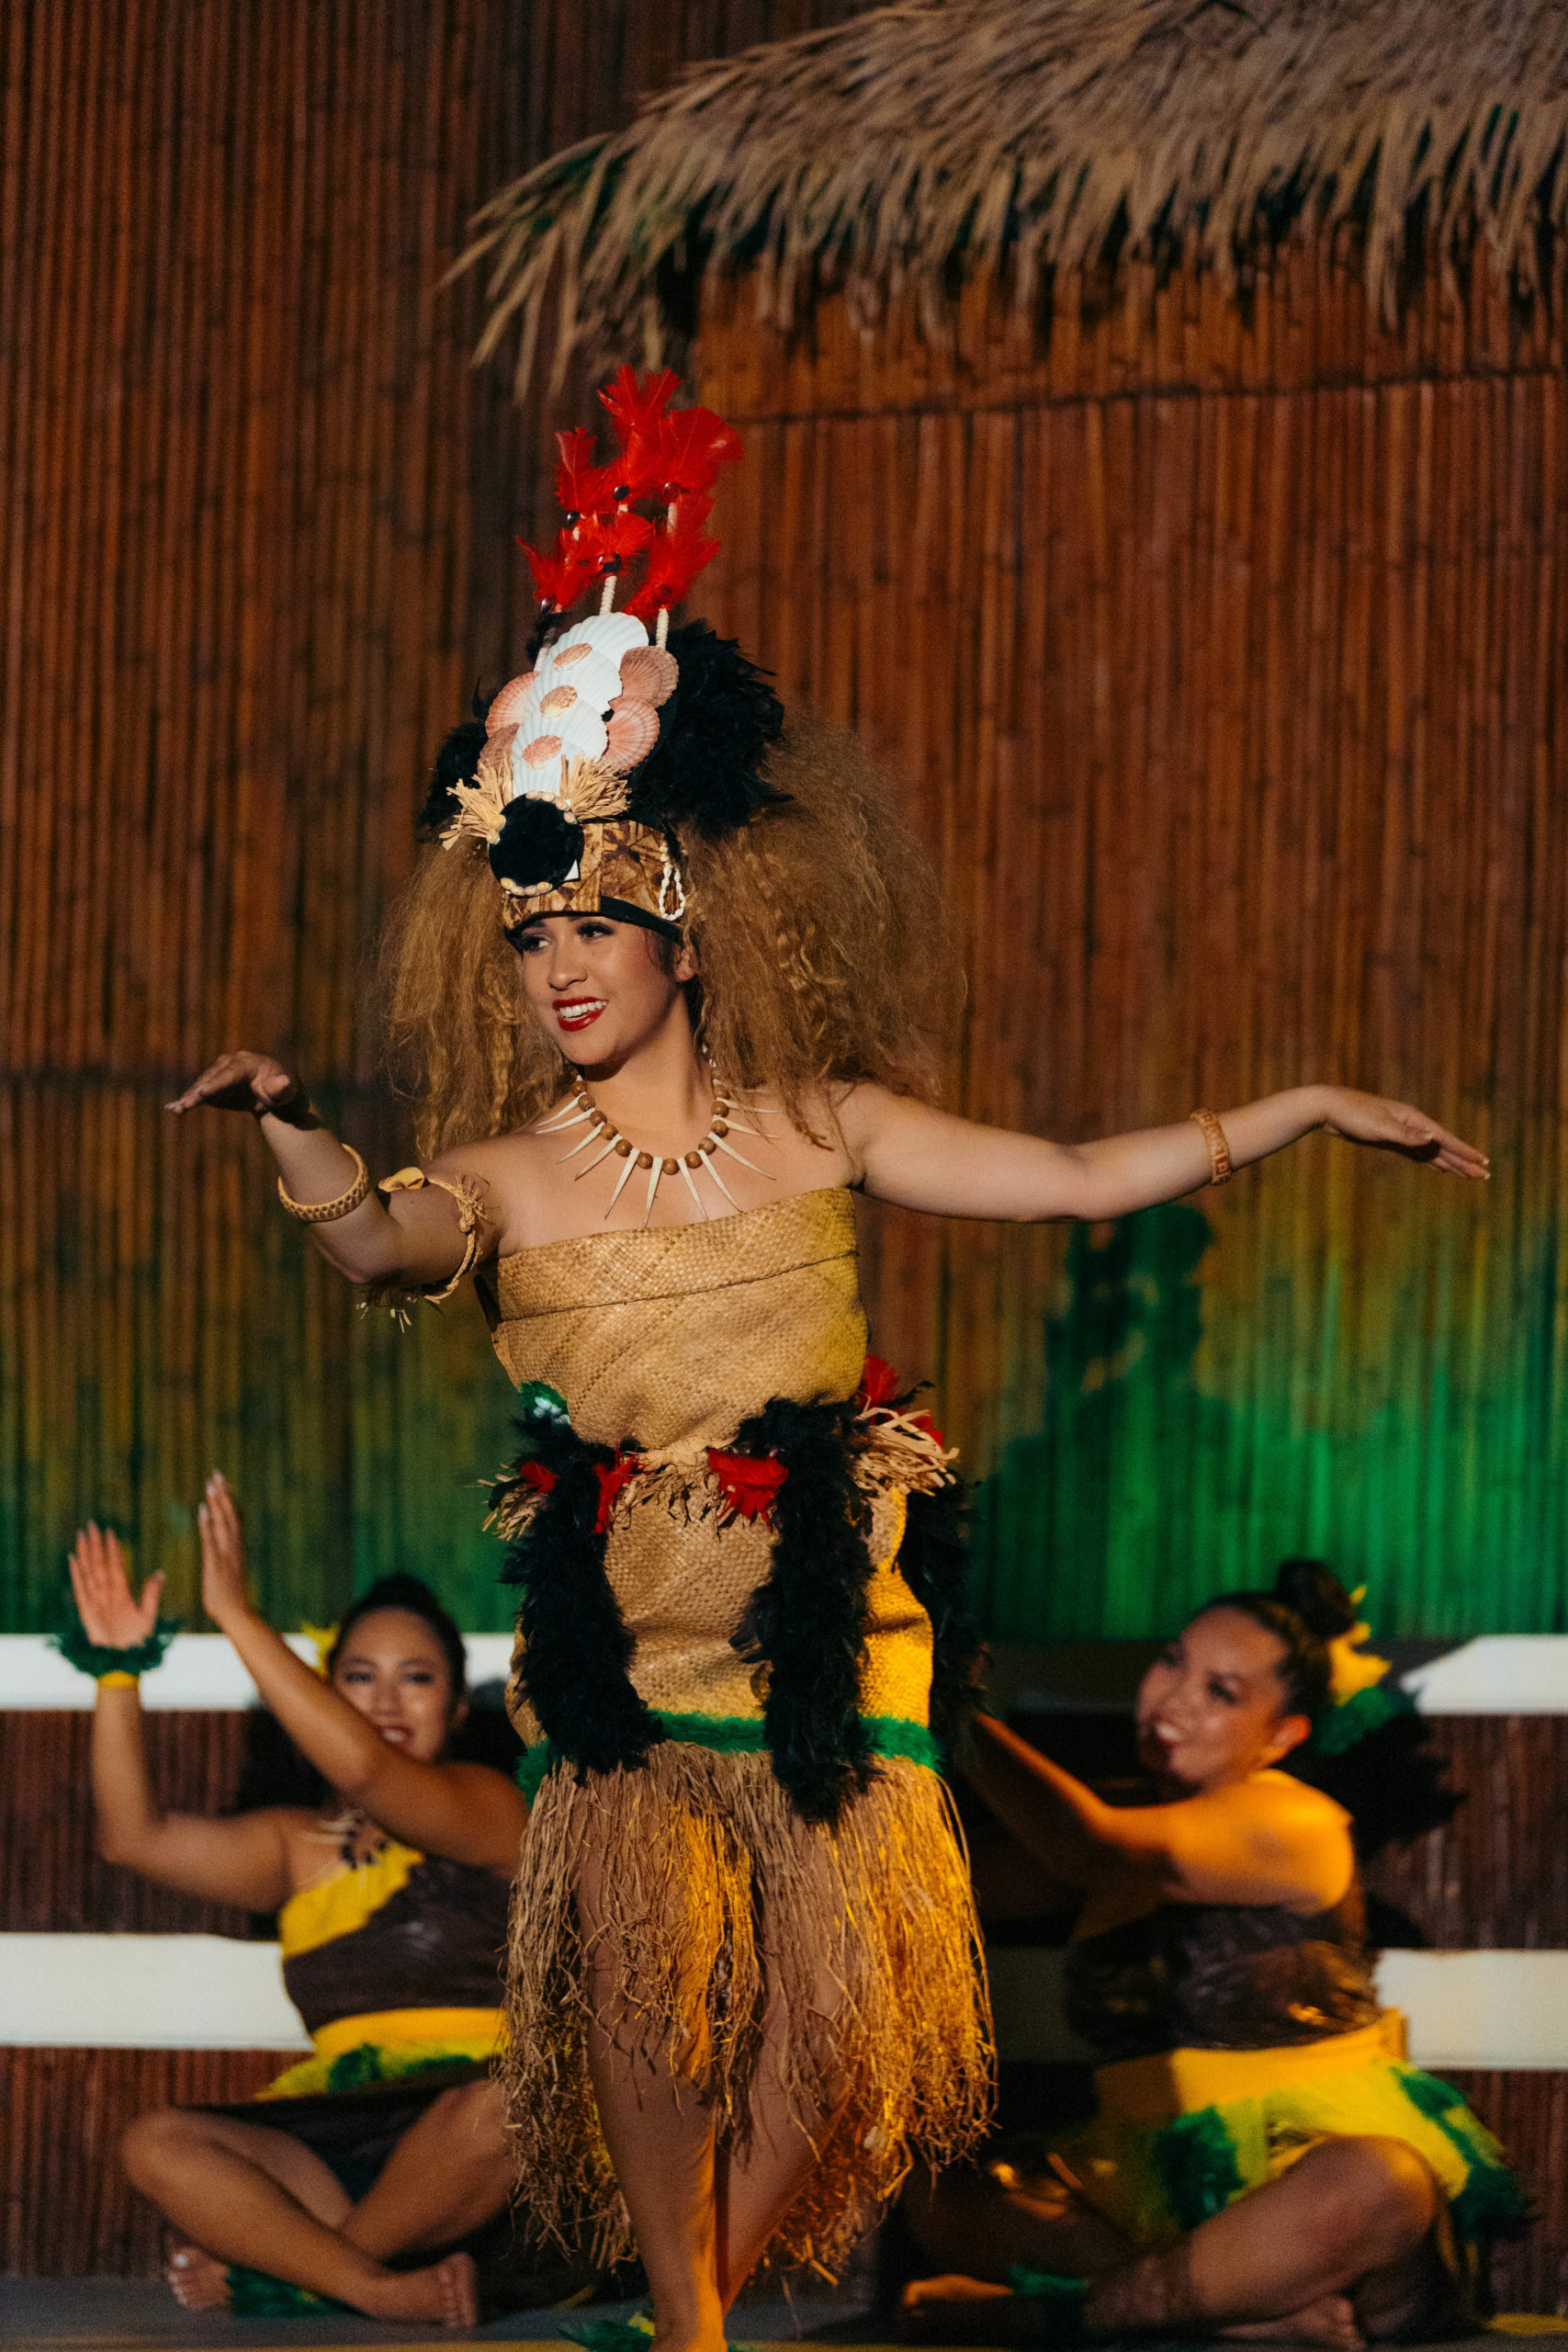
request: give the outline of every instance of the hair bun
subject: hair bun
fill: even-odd
[[[1274,1580],[1274,1591],[1279,1600],[1294,1611],[1314,1634],[1327,1641],[1349,1630],[1357,1621],[1356,1608],[1343,1586],[1323,1560],[1292,1556],[1280,1564]]]

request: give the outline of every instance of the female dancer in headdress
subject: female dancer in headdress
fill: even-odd
[[[1482,1157],[1416,1109],[1325,1085],[1077,1148],[981,1127],[935,1108],[949,961],[935,889],[890,802],[852,746],[811,732],[782,737],[779,704],[735,647],[668,616],[706,554],[707,485],[737,437],[706,411],[667,412],[673,379],[622,374],[606,394],[618,447],[597,466],[590,435],[563,435],[560,541],[534,563],[542,608],[534,661],[444,752],[427,817],[438,835],[394,928],[389,1027],[414,1068],[423,1164],[371,1192],[362,1160],[321,1126],[292,1071],[252,1051],[222,1056],[171,1106],[253,1110],[276,1157],[284,1200],[351,1281],[443,1297],[472,1272],[523,1405],[524,1453],[494,1498],[521,1598],[513,1704],[538,1790],[514,1904],[510,2014],[513,2126],[532,2190],[552,2179],[558,2212],[597,2211],[609,2252],[636,2240],[650,2279],[660,2346],[716,2348],[730,2299],[766,2248],[830,2266],[866,2206],[896,2187],[916,2148],[935,2163],[968,2145],[987,2108],[990,2051],[969,1890],[934,1765],[971,1678],[952,1458],[864,1350],[852,1193],[944,1216],[1016,1220],[1114,1217],[1188,1193],[1320,1129],[1474,1177]],[[578,595],[604,585],[596,616],[560,628]],[[609,608],[626,567],[647,560],[637,593]]]

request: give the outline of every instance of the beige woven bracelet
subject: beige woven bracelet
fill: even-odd
[[[294,1200],[287,1191],[281,1174],[277,1180],[278,1197],[288,1214],[299,1221],[308,1224],[321,1224],[334,1221],[350,1214],[367,1198],[370,1188],[367,1163],[352,1145],[344,1142],[341,1146],[356,1163],[356,1176],[347,1190],[333,1199],[320,1204],[303,1204]]]
[[[1229,1147],[1219,1117],[1207,1108],[1198,1108],[1189,1114],[1190,1120],[1199,1126],[1207,1149],[1211,1169],[1210,1182],[1218,1187],[1230,1180],[1233,1169]]]

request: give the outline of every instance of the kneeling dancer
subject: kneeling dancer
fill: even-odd
[[[1066,1962],[1066,2011],[1080,2036],[1100,2052],[1097,2120],[1057,2143],[1014,2147],[998,2163],[914,2182],[904,2211],[926,2256],[944,2269],[905,2290],[906,2332],[929,2342],[1075,2342],[1153,2329],[1353,2346],[1470,2334],[1489,2240],[1521,2227],[1524,2200],[1495,2143],[1455,2089],[1399,2058],[1373,1984],[1349,1815],[1281,1765],[1337,1713],[1330,1694],[1366,1685],[1352,1601],[1320,1562],[1286,1562],[1273,1592],[1238,1591],[1206,1604],[1148,1671],[1136,1702],[1140,1754],[1158,1802],[1115,1808],[989,1717],[977,1718],[968,1775],[1029,1853],[1084,1902]]]

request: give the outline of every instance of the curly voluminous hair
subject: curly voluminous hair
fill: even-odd
[[[883,778],[853,737],[817,725],[790,730],[769,753],[766,781],[788,798],[717,843],[685,838],[689,934],[700,971],[692,993],[704,1043],[716,1069],[733,1084],[773,1091],[798,1128],[810,1133],[834,1084],[871,1080],[925,1102],[937,1099],[959,990],[947,922],[933,872]],[[525,995],[521,961],[502,929],[499,888],[480,846],[429,849],[389,919],[383,947],[384,1034],[394,1075],[415,1103],[417,1144],[423,1156],[525,1127],[561,1097],[570,1065],[536,1021]]]

